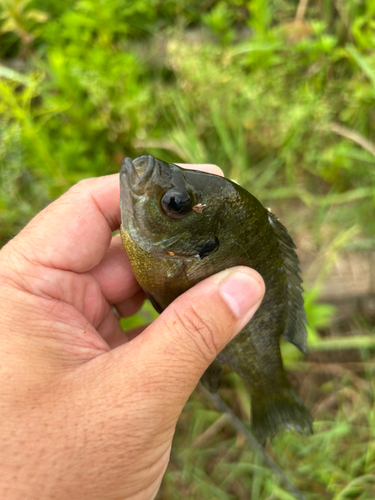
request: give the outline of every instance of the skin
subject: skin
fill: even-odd
[[[245,267],[233,268],[204,280],[174,301],[155,322],[142,331],[123,332],[112,303],[122,317],[134,314],[141,306],[145,297],[134,277],[118,236],[112,238],[112,232],[120,227],[118,175],[82,181],[35,217],[22,232],[0,251],[0,395],[0,499],[140,500],[154,498],[168,463],[176,423],[185,403],[204,371],[224,347],[253,316],[264,295],[264,284],[257,272]]]

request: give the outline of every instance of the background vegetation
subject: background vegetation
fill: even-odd
[[[292,379],[315,418],[315,435],[308,438],[286,432],[278,435],[266,449],[307,499],[374,499],[375,491],[374,335],[375,313],[374,234],[375,164],[375,3],[371,0],[131,0],[0,0],[0,244],[7,242],[39,210],[82,178],[117,172],[124,156],[137,156],[146,152],[173,162],[216,163],[247,188],[283,220],[298,245],[305,283],[310,353],[306,361],[289,345],[282,345],[285,362]],[[178,425],[170,466],[159,494],[159,499],[288,500],[293,498],[229,422],[197,391],[190,399]],[[250,400],[239,377],[227,372],[220,394],[248,427]],[[126,327],[152,317],[149,306],[139,316],[126,321]]]

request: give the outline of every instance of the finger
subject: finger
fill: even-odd
[[[105,315],[100,324],[96,326],[96,329],[100,335],[107,343],[109,345],[113,338],[124,336],[124,332],[120,323],[119,317],[110,305],[108,305],[108,309]]]
[[[120,235],[116,235],[112,239],[110,246],[100,263],[91,270],[90,272],[99,284],[102,292],[107,301],[114,304],[122,303],[140,291],[140,287],[135,278],[121,241]]]
[[[109,247],[112,237],[112,231],[118,229],[120,224],[119,193],[119,176],[117,174],[94,179],[88,179],[80,182],[36,216],[12,242],[27,259],[45,266],[82,273],[91,269],[100,262]]]
[[[112,349],[120,346],[132,340],[142,333],[149,325],[142,325],[126,331],[122,330],[121,332],[116,330],[111,335],[106,338],[106,341]]]
[[[135,314],[139,311],[143,304],[146,298],[146,294],[143,290],[139,290],[138,292],[129,298],[124,301],[115,304],[116,309],[118,312],[120,317],[126,318]]]
[[[136,372],[138,384],[142,384],[142,380],[150,384],[150,376],[152,372],[152,397],[157,406],[162,401],[168,401],[168,407],[176,419],[205,370],[223,348],[243,327],[251,318],[261,303],[265,289],[263,280],[256,271],[243,267],[236,267],[215,275],[199,283],[179,297],[138,337],[124,347],[110,352],[117,362],[111,364],[117,379],[127,378],[130,372],[120,368],[130,362],[134,365],[130,370]],[[141,360],[138,354],[142,353]]]
[[[201,170],[205,172],[220,176],[224,176],[222,169],[216,165],[212,164],[189,164],[177,163],[177,165],[183,167],[181,168],[196,170]]]

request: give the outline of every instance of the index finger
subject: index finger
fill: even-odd
[[[50,267],[77,272],[85,272],[91,269],[100,262],[108,249],[112,238],[112,231],[119,229],[120,223],[119,194],[119,183],[118,174],[108,176],[89,179],[81,181],[37,215],[12,242],[18,244],[18,249],[31,261]]]
[[[28,259],[46,266],[80,273],[88,271],[100,263],[109,248],[112,238],[112,232],[119,229],[121,218],[119,204],[119,177],[117,173],[109,176],[89,179],[81,181],[36,216],[13,241],[18,244],[19,248]],[[214,165],[181,164],[181,167],[205,171],[219,175],[223,175],[221,169]]]
[[[220,176],[224,176],[223,172],[221,168],[214,164],[189,164],[177,163],[176,165],[186,169],[201,170],[205,172]]]

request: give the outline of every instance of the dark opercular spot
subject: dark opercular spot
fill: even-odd
[[[217,237],[216,237],[204,244],[204,246],[200,249],[198,253],[201,259],[202,259],[206,256],[215,252],[219,247],[219,241]]]
[[[177,219],[185,217],[191,210],[191,202],[189,194],[186,190],[179,188],[175,187],[168,190],[163,196],[161,200],[161,205],[163,210],[169,217]]]

